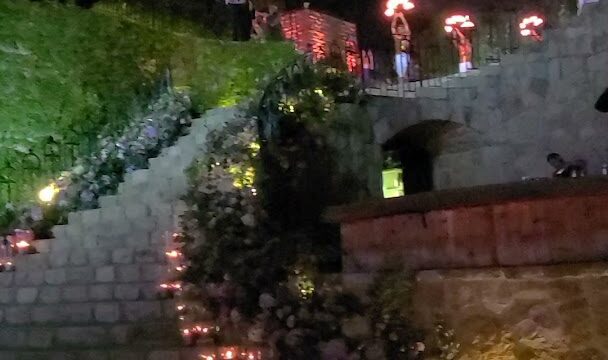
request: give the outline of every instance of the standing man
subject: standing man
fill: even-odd
[[[363,81],[366,86],[371,82],[373,75],[372,75],[375,68],[374,58],[372,50],[368,49],[369,50],[363,50],[362,53],[363,80]]]
[[[252,19],[250,5],[251,7],[250,0],[225,0],[225,2],[230,8],[232,23],[233,41],[246,41],[250,40],[251,34]]]
[[[406,78],[408,73],[408,68],[410,60],[411,40],[411,32],[408,24],[402,12],[399,12],[392,17],[391,30],[393,36],[395,48],[395,69],[400,79]]]
[[[457,47],[460,61],[459,65],[459,69],[460,73],[465,73],[472,68],[472,45],[468,38],[465,35],[457,26],[453,26],[451,34],[453,44]]]

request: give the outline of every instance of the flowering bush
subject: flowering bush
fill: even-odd
[[[99,136],[95,152],[88,156],[78,159],[74,168],[63,173],[43,190],[48,198],[48,203],[43,206],[28,204],[7,204],[0,214],[0,225],[5,233],[14,228],[34,228],[40,235],[48,235],[48,231],[52,225],[65,220],[67,212],[97,207],[100,196],[114,192],[123,180],[125,174],[146,167],[148,159],[157,156],[163,148],[171,146],[179,136],[184,135],[191,123],[191,103],[187,94],[167,89],[148,109],[148,116],[133,119],[119,135]]]
[[[213,340],[218,345],[271,349],[278,358],[291,360],[330,359],[404,360],[417,359],[424,348],[417,335],[407,325],[401,314],[392,314],[398,305],[390,296],[401,292],[388,292],[380,285],[373,296],[380,300],[376,305],[364,304],[353,294],[343,289],[339,282],[330,281],[319,272],[323,259],[329,255],[332,260],[340,250],[327,227],[320,223],[320,215],[329,197],[326,176],[331,176],[330,167],[316,167],[315,162],[325,163],[323,123],[336,102],[346,99],[346,94],[359,94],[354,81],[334,82],[329,78],[344,80],[349,77],[326,67],[301,64],[299,68],[280,75],[278,84],[268,87],[262,103],[263,112],[257,108],[220,130],[208,134],[208,154],[197,161],[190,172],[191,190],[185,198],[189,208],[182,218],[182,231],[175,246],[184,257],[176,265],[177,310],[182,321],[182,333],[189,344]]]

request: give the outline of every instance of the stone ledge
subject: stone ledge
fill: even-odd
[[[326,210],[324,218],[327,222],[338,223],[347,223],[365,219],[391,216],[400,214],[415,213],[426,213],[431,211],[470,207],[515,202],[521,202],[539,199],[560,198],[583,196],[604,195],[608,194],[608,177],[588,177],[576,179],[543,179],[513,183],[444,190],[404,196],[400,198],[375,200],[349,205],[333,207]]]
[[[416,274],[416,282],[440,282],[448,280],[468,281],[509,280],[529,280],[542,279],[547,281],[554,280],[569,280],[589,278],[606,278],[608,281],[608,262],[592,262],[585,263],[539,266],[499,267],[490,268],[472,269],[436,270],[427,270],[421,271]]]

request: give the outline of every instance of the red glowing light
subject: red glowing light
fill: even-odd
[[[178,290],[182,288],[182,287],[181,283],[177,282],[176,283],[168,284],[166,283],[160,284],[160,288],[165,289],[171,289]]]
[[[545,24],[544,23],[544,19],[536,15],[532,15],[523,19],[519,25],[520,30],[520,34],[525,37],[531,37],[538,41],[542,41],[541,25]]]

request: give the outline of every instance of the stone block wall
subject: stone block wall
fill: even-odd
[[[560,28],[547,31],[544,42],[523,48],[515,54],[505,56],[500,64],[482,67],[478,72],[465,77],[453,77],[440,87],[418,88],[415,99],[374,99],[370,105],[378,114],[374,124],[377,142],[383,143],[408,127],[429,121],[445,120],[469,129],[477,138],[457,150],[447,146],[436,156],[434,164],[435,189],[441,189],[518,181],[523,177],[543,177],[551,175],[552,169],[546,162],[546,156],[552,152],[560,153],[567,159],[582,159],[587,160],[590,174],[599,174],[603,163],[608,162],[608,115],[597,112],[594,108],[595,101],[608,86],[608,0],[602,0],[598,3],[586,5],[582,14]],[[445,133],[440,140],[448,143],[455,140],[457,133]]]
[[[474,270],[425,271],[417,273],[414,295],[414,305],[417,323],[431,333],[436,321],[445,321],[449,328],[455,329],[455,338],[462,348],[459,359],[482,360],[509,359],[542,359],[597,360],[608,359],[608,263],[597,263],[560,266],[501,268]]]
[[[330,54],[331,47],[335,44],[342,53],[346,52],[347,44],[350,44],[351,49],[355,54],[359,54],[357,39],[357,30],[355,24],[315,11],[307,9],[303,9],[284,13],[281,18],[281,22],[285,38],[294,42],[298,50],[306,53],[308,44],[312,44],[313,48],[313,57],[315,61],[322,59]]]
[[[329,144],[335,153],[335,159],[338,173],[348,175],[341,177],[340,192],[346,197],[341,201],[360,201],[372,197],[382,197],[382,172],[383,160],[381,148],[374,140],[370,117],[364,106],[356,104],[340,104],[332,114],[328,122],[329,126],[327,135]]]
[[[174,300],[158,298],[159,284],[173,280],[165,255],[172,233],[177,230],[179,217],[185,210],[185,205],[180,199],[187,191],[187,176],[185,172],[195,158],[207,150],[207,136],[210,132],[222,129],[236,114],[234,107],[208,111],[201,119],[195,120],[189,134],[180,138],[173,146],[163,150],[159,157],[150,160],[149,168],[128,174],[115,195],[100,197],[100,208],[70,213],[67,224],[53,227],[54,239],[37,241],[38,254],[18,256],[14,260],[16,271],[0,273],[0,360],[61,359],[192,359],[195,355],[190,351],[183,355]]]

